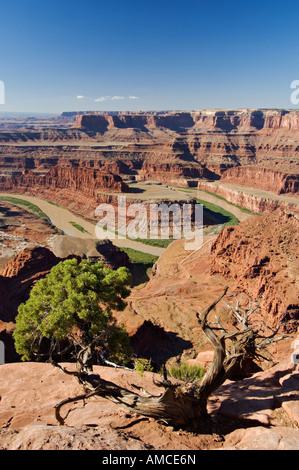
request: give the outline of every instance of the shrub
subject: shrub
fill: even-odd
[[[169,375],[179,380],[186,382],[190,382],[192,383],[196,381],[201,378],[204,374],[204,369],[202,366],[198,365],[189,365],[185,363],[181,363],[178,367],[173,366],[169,368]]]
[[[135,368],[138,373],[142,378],[145,372],[152,372],[153,370],[153,368],[151,364],[151,361],[146,359],[141,358],[137,358],[135,361]]]

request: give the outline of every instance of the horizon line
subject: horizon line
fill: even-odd
[[[204,107],[206,108],[186,109],[158,109],[136,110],[79,110],[54,112],[38,111],[0,111],[0,116],[4,114],[20,114],[43,115],[60,116],[67,113],[70,114],[77,114],[79,115],[83,113],[93,114],[114,113],[112,114],[131,113],[153,113],[157,112],[161,113],[178,112],[188,112],[211,111],[270,111],[268,110],[277,111],[299,111],[299,108],[275,107],[236,107],[210,108]]]

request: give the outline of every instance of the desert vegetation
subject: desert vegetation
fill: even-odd
[[[129,248],[122,247],[121,250],[125,252],[128,256],[132,265],[131,274],[132,272],[132,285],[134,286],[148,281],[154,264],[157,260],[158,256],[153,255],[139,251]]]
[[[131,353],[129,346],[129,340],[124,328],[118,325],[112,315],[112,310],[122,310],[125,306],[124,298],[129,295],[128,287],[131,282],[131,275],[127,268],[120,268],[116,271],[105,267],[101,262],[93,264],[88,260],[84,260],[79,263],[75,258],[58,263],[46,277],[40,280],[32,289],[28,301],[19,307],[14,336],[16,349],[24,361],[40,356],[40,349],[44,339],[50,340],[49,356],[53,357],[54,353],[59,353],[61,341],[68,339],[70,346],[74,347],[73,355],[79,355],[77,361],[81,362],[80,356],[85,354],[84,349],[93,347],[101,341],[101,357],[104,358],[106,353],[111,358],[119,362],[128,361]],[[93,360],[91,356],[89,362]]]
[[[71,221],[70,220],[70,224],[75,228],[81,232],[84,233],[88,233],[81,225],[75,222]]]

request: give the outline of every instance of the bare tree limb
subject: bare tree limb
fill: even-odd
[[[216,315],[216,322],[212,323],[207,322],[209,314],[224,297],[228,290],[226,286],[221,295],[200,314],[196,313],[197,318],[203,332],[214,348],[214,355],[212,363],[203,377],[195,382],[191,383],[177,382],[173,383],[168,380],[166,367],[164,366],[162,372],[163,381],[156,382],[153,375],[153,381],[156,386],[162,388],[162,393],[156,396],[144,391],[143,387],[132,384],[131,390],[127,389],[105,380],[92,372],[92,362],[94,350],[99,337],[92,340],[90,344],[81,348],[77,355],[77,367],[76,372],[70,372],[52,361],[53,365],[57,366],[64,372],[75,376],[84,389],[86,393],[62,401],[56,405],[55,410],[56,417],[59,423],[63,425],[70,410],[64,418],[60,415],[60,410],[64,405],[80,400],[85,400],[95,395],[108,399],[124,408],[145,416],[161,420],[174,426],[189,426],[196,429],[200,421],[207,413],[207,399],[226,379],[230,377],[236,365],[240,364],[245,358],[265,358],[259,353],[271,343],[286,338],[285,334],[278,335],[281,324],[274,329],[269,327],[262,321],[254,321],[253,314],[259,312],[261,299],[254,301],[247,296],[247,304],[242,306],[241,302],[246,301],[246,297],[234,294],[229,297],[235,298],[235,305],[228,305],[234,317],[237,321],[237,327],[235,331],[229,332],[220,324],[220,320]],[[118,366],[108,360],[100,353],[101,360],[107,365],[124,369],[132,370],[122,366]]]

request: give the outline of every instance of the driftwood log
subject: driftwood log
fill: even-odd
[[[61,410],[64,405],[80,400],[85,400],[93,396],[103,397],[129,410],[144,416],[161,420],[176,427],[198,428],[199,424],[207,415],[207,402],[210,395],[230,377],[234,367],[247,357],[254,358],[260,356],[260,351],[268,346],[271,342],[283,339],[286,335],[277,335],[280,325],[268,335],[264,334],[268,328],[263,322],[258,324],[250,322],[252,314],[259,310],[259,302],[252,303],[250,299],[246,308],[242,307],[239,299],[235,295],[236,305],[229,305],[237,324],[236,332],[228,332],[222,327],[218,318],[212,323],[208,323],[208,315],[227,293],[228,288],[225,288],[224,292],[209,306],[200,314],[197,313],[197,318],[202,330],[213,346],[214,350],[214,357],[212,363],[203,377],[193,383],[172,383],[167,379],[166,368],[161,382],[154,383],[164,390],[159,396],[143,396],[105,380],[98,375],[93,373],[91,360],[97,341],[96,339],[81,350],[77,357],[76,371],[70,372],[53,361],[51,362],[66,373],[75,376],[85,392],[81,395],[63,400],[55,406],[56,419],[63,426],[66,416],[62,417]]]

